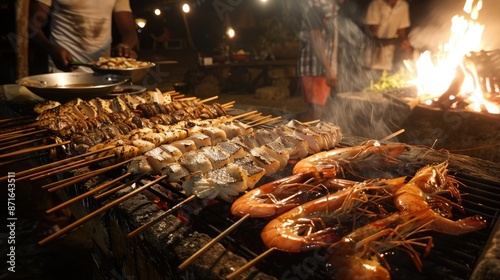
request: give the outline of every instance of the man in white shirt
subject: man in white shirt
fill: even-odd
[[[378,44],[380,47],[377,54],[373,53],[376,48],[369,48],[367,56],[372,56],[367,62],[366,67],[377,70],[385,70],[390,71],[393,67],[393,62],[396,49],[398,46],[403,49],[408,49],[410,46],[407,37],[407,30],[410,26],[409,5],[405,0],[374,0],[370,3],[363,23],[367,26],[367,33],[372,38],[374,43]]]
[[[115,46],[114,55],[134,58],[138,56],[134,50],[138,40],[129,1],[130,0],[37,0],[31,2],[30,11],[30,24],[32,39],[49,54],[49,72],[71,71],[75,70],[70,64],[71,60],[86,63],[93,61],[97,61],[99,57],[109,57],[111,53],[112,33],[112,23],[114,19],[122,41]],[[45,35],[43,28],[50,18],[50,36]]]

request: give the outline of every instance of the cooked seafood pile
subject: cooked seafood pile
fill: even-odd
[[[452,235],[460,235],[479,230],[487,226],[485,219],[476,215],[457,220],[453,219],[452,209],[457,208],[462,211],[460,193],[458,189],[459,182],[448,174],[448,162],[421,167],[409,180],[405,177],[389,178],[378,178],[357,182],[337,178],[341,171],[351,167],[351,164],[365,161],[372,162],[382,160],[387,164],[393,164],[398,162],[394,157],[402,153],[404,145],[383,145],[372,140],[363,145],[317,153],[300,161],[294,166],[293,175],[260,186],[240,197],[232,205],[231,212],[237,216],[267,217],[271,219],[261,232],[262,239],[266,247],[292,253],[297,253],[320,249],[326,251],[324,269],[336,279],[390,279],[390,266],[384,259],[383,254],[395,248],[402,248],[414,263],[418,270],[422,269],[421,257],[426,255],[432,247],[432,237],[424,234],[431,231]],[[355,168],[366,168],[362,163]]]
[[[107,69],[122,69],[139,68],[152,66],[150,62],[139,61],[135,59],[131,58],[121,57],[101,57],[95,62],[90,63],[100,68]]]
[[[324,121],[308,124],[294,120],[265,127],[255,127],[227,114],[225,106],[217,103],[207,104],[197,99],[177,99],[168,93],[149,91],[136,95],[124,94],[111,99],[76,100],[57,106],[50,104],[38,106],[37,126],[71,143],[71,156],[80,155],[100,171],[110,166],[120,166],[120,178],[133,177],[132,181],[151,176],[166,182],[178,191],[206,203],[216,198],[231,202],[231,215],[245,217],[264,218],[268,223],[261,232],[262,241],[267,247],[291,253],[322,249],[328,253],[323,266],[336,279],[373,278],[388,279],[390,266],[383,260],[382,254],[397,247],[406,250],[417,267],[421,269],[421,258],[432,246],[432,238],[425,232],[434,231],[445,234],[466,234],[486,227],[486,221],[477,215],[459,220],[453,219],[452,209],[461,209],[459,183],[447,174],[447,163],[425,166],[410,178],[405,177],[389,178],[383,177],[355,181],[347,180],[343,175],[374,167],[395,165],[407,146],[400,144],[384,144],[378,141],[370,141],[355,147],[338,147],[342,134],[338,126]],[[292,175],[261,185],[262,178],[278,174],[287,168],[292,169]]]

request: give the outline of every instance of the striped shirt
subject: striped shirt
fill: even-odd
[[[310,34],[311,30],[320,30],[322,34],[327,58],[331,65],[332,69],[336,74],[337,70],[337,42],[338,35],[335,26],[338,7],[335,0],[303,0],[303,10],[304,12],[302,20],[301,34],[300,57],[298,63],[298,74],[300,77],[305,76],[325,76],[325,70],[318,57],[315,55],[311,41]]]

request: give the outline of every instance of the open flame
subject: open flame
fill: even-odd
[[[449,96],[450,100],[456,99],[459,95],[461,100],[468,104],[465,108],[475,111],[484,111],[496,114],[500,113],[499,105],[492,102],[488,101],[480,85],[480,79],[473,63],[467,63],[467,58],[474,52],[481,51],[481,38],[485,27],[477,21],[479,12],[482,8],[482,0],[467,0],[463,9],[466,14],[465,16],[455,15],[452,19],[451,35],[447,43],[440,47],[438,54],[434,55],[427,51],[421,54],[415,64],[416,70],[418,75],[414,82],[417,86],[419,95],[425,104],[430,105],[446,92],[456,77],[457,69],[462,70],[465,75],[461,86],[457,93]],[[498,88],[493,88],[488,84],[489,90],[498,91]]]

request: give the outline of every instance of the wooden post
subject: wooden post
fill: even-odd
[[[30,1],[20,0],[16,0],[16,20],[17,24],[16,29],[16,45],[17,67],[17,79],[28,76],[29,59],[28,46],[28,32],[29,10],[29,5]]]

